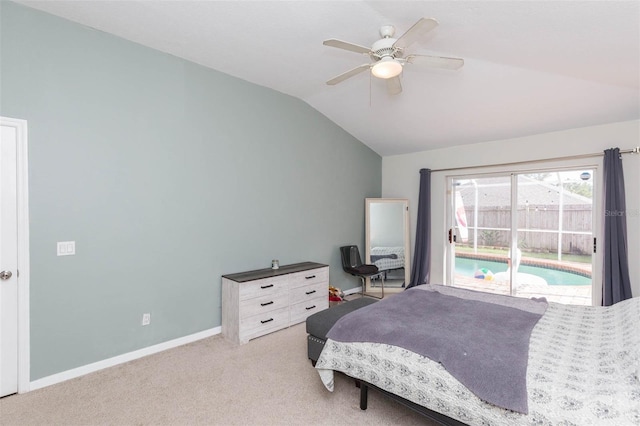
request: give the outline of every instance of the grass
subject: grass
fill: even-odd
[[[591,264],[592,260],[590,255],[584,255],[562,254],[562,261],[573,262]],[[491,254],[503,256],[507,257],[508,249],[491,247],[478,247],[478,253],[487,254]],[[557,253],[545,253],[529,252],[523,251],[523,256],[533,258],[553,260],[557,260]],[[455,251],[463,253],[473,253],[473,248],[466,246],[456,245]]]

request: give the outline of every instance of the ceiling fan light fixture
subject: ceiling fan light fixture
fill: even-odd
[[[383,57],[372,67],[371,71],[374,76],[379,78],[386,79],[392,78],[397,76],[401,73],[403,68],[401,63],[397,61],[391,57]]]

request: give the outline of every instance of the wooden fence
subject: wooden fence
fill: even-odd
[[[560,233],[560,220],[559,209],[557,205],[526,207],[518,208],[518,244],[523,250],[535,252],[549,252],[556,253],[558,249],[558,240]],[[563,206],[562,223],[562,253],[569,254],[592,254],[593,241],[592,228],[592,211],[590,206],[575,205]],[[477,238],[479,246],[504,247],[510,247],[511,210],[507,208],[493,207],[478,208]],[[473,209],[465,209],[468,227],[468,244],[473,245],[474,239],[475,218]],[[462,241],[458,232],[458,241]]]

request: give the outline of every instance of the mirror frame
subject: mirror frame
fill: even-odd
[[[384,293],[398,293],[404,291],[410,282],[411,276],[410,265],[411,253],[410,251],[409,210],[408,206],[409,200],[404,198],[365,198],[365,258],[364,263],[371,264],[371,225],[370,216],[372,203],[400,203],[403,207],[403,225],[405,262],[404,266],[405,278],[405,287],[384,287]],[[375,292],[380,290],[380,288],[371,288],[370,279],[367,278],[365,292]]]

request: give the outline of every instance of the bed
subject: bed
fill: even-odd
[[[525,410],[512,410],[487,402],[453,376],[442,364],[411,350],[392,344],[363,341],[338,341],[331,338],[334,328],[356,313],[341,318],[331,331],[315,366],[328,390],[333,391],[333,375],[336,370],[363,383],[361,407],[366,409],[366,391],[370,385],[445,424],[492,425],[640,425],[640,298],[633,298],[609,307],[588,307],[548,303],[531,329],[525,358]],[[406,294],[412,299],[428,294],[489,303],[496,307],[509,303],[512,298],[435,285],[426,285],[410,289],[395,297]],[[379,318],[379,308],[386,299],[354,312]],[[406,313],[398,312],[395,327],[402,330]],[[501,373],[495,374],[487,370],[492,376],[489,381],[500,383]],[[373,324],[380,324],[380,320],[373,319]]]
[[[404,247],[373,247],[370,254],[371,262],[377,266],[379,271],[387,271],[397,269],[404,268],[405,264],[405,260]]]

